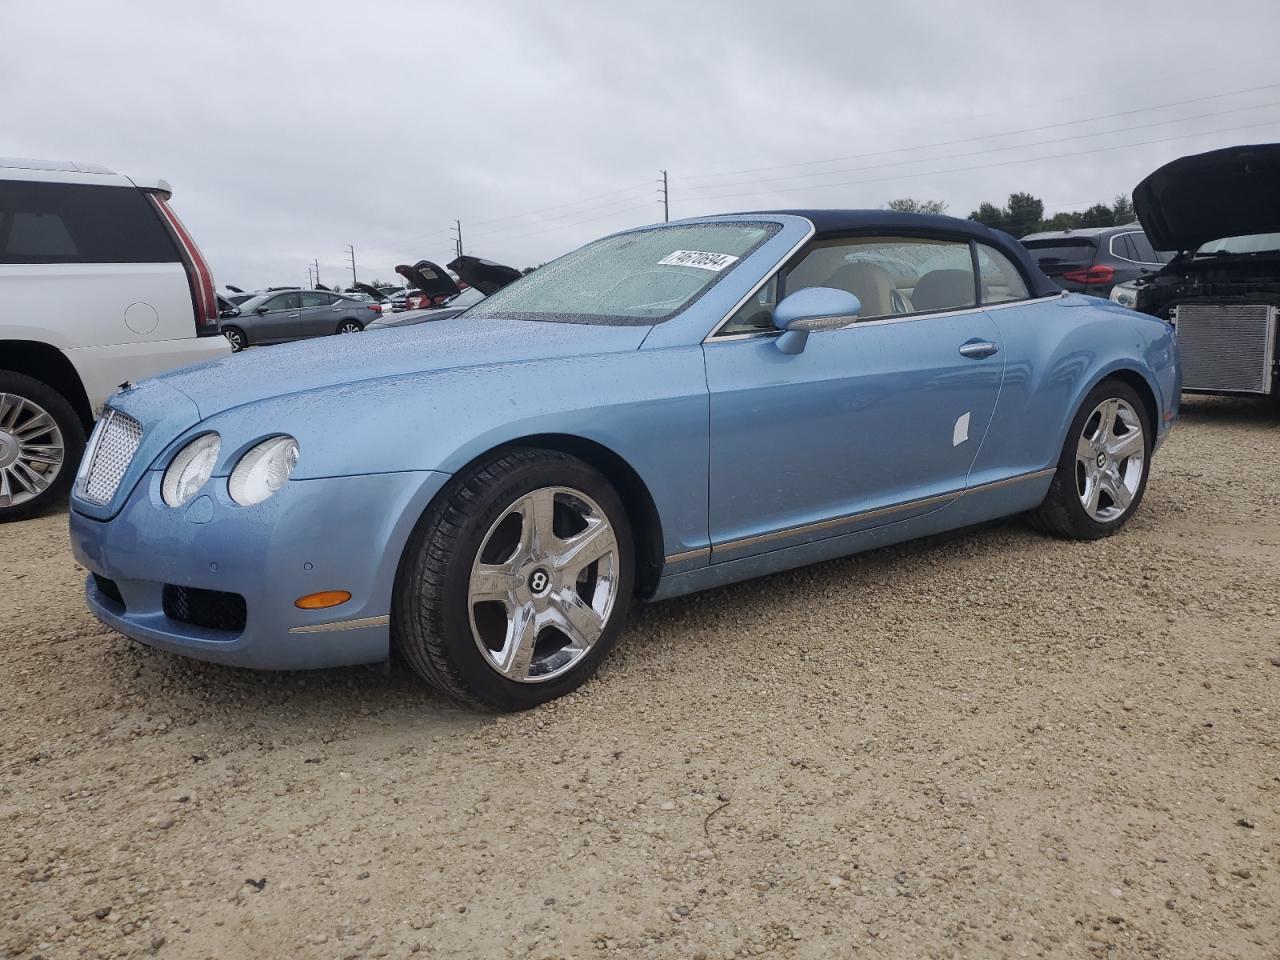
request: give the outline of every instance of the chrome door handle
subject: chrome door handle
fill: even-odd
[[[989,357],[998,352],[998,346],[990,341],[975,338],[967,341],[959,347],[959,353],[963,356],[973,359],[981,359]]]

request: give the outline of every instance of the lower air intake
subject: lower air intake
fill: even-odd
[[[162,598],[164,614],[172,620],[211,630],[239,633],[244,631],[246,620],[246,601],[240,594],[167,584],[163,590]]]

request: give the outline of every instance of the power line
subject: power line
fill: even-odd
[[[578,205],[594,200],[613,196],[624,193],[633,193],[641,188],[634,185],[627,187],[613,190],[598,194],[581,197],[576,200],[541,208],[537,210],[474,222],[473,226],[481,226],[534,216],[550,211]]]
[[[971,157],[1006,151],[1037,147],[1158,127],[1279,106],[1280,100],[1267,103],[1252,105],[1168,120],[1132,125],[1120,129],[1077,134],[1054,139],[986,148],[981,150],[948,154],[938,156],[814,172],[793,174],[777,177],[733,181],[722,184],[690,188],[695,190],[742,185],[769,183],[812,177],[831,176],[845,173],[887,168]],[[688,199],[699,199],[696,195]]]
[[[951,140],[824,159],[743,169],[698,177],[687,177],[686,181],[694,179],[712,179],[748,173],[763,172],[847,161],[961,144],[1007,136],[1036,132],[1084,123],[1133,115],[1140,113],[1270,89],[1280,88],[1280,82],[1259,86],[1102,115],[1014,130],[980,135]]]
[[[583,214],[626,203],[633,203],[638,197],[630,196],[577,210],[571,211],[542,218],[544,222],[579,216]],[[534,226],[534,223],[517,225],[493,231],[481,231],[481,235],[486,238],[491,236],[504,234],[511,229],[521,229],[528,226]],[[648,193],[649,188],[646,187],[644,193]]]
[[[1074,157],[1218,134],[1235,132],[1280,124],[1280,120],[1274,119],[1258,123],[1136,142],[1038,157],[1031,157],[948,169],[853,180],[826,184],[811,184],[789,187],[776,188],[769,192],[780,193],[901,180],[914,177],[964,172]],[[760,191],[743,192],[695,198],[704,201],[760,196]]]
[[[644,202],[637,204],[632,207],[610,212],[606,214],[569,223],[561,224],[544,229],[516,235],[507,235],[495,238],[495,242],[510,242],[557,231],[605,219],[635,210],[644,209],[651,209],[651,199]]]

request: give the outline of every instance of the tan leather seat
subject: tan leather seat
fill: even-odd
[[[889,271],[876,264],[862,262],[846,263],[834,271],[824,285],[849,292],[857,296],[861,304],[859,317],[863,319],[894,314],[894,283]]]

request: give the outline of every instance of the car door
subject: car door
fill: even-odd
[[[328,335],[336,332],[340,318],[341,306],[338,298],[331,294],[323,291],[302,291],[300,295],[301,306],[297,337],[310,337]]]
[[[295,338],[298,334],[300,314],[300,294],[296,292],[282,293],[266,301],[257,309],[253,323],[253,339],[257,342],[277,342]]]
[[[998,327],[978,304],[969,243],[909,238],[853,238],[816,243],[767,283],[704,346],[710,401],[710,462],[709,525],[715,563],[898,521],[942,508],[959,496],[993,412],[1004,372]],[[811,333],[800,354],[784,354],[772,329],[772,306],[780,296],[808,286],[833,286],[853,292],[864,305],[858,321],[840,329]]]

